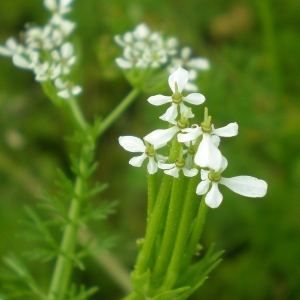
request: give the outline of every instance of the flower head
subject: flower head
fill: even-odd
[[[172,123],[176,118],[178,114],[178,106],[180,111],[186,113],[189,108],[182,102],[185,102],[196,105],[202,104],[205,100],[205,98],[202,94],[198,93],[193,93],[183,97],[182,93],[188,81],[188,72],[179,66],[169,77],[168,83],[173,93],[172,96],[165,96],[161,95],[151,96],[147,101],[152,104],[157,106],[162,105],[168,103],[172,103],[171,107],[167,109],[166,113],[161,116],[160,118],[165,121]],[[190,118],[194,116],[193,114],[190,114]]]
[[[129,164],[136,167],[140,167],[145,159],[148,158],[149,160],[147,167],[148,172],[149,174],[153,174],[157,172],[157,161],[166,161],[167,158],[161,155],[157,154],[155,150],[156,150],[164,146],[163,144],[155,146],[152,145],[148,143],[145,143],[140,139],[136,137],[132,136],[122,136],[118,138],[120,145],[126,150],[130,152],[139,152],[143,153],[140,156],[134,157],[130,159]]]
[[[205,198],[205,202],[209,207],[213,208],[217,208],[221,204],[223,197],[218,188],[218,184],[224,185],[236,193],[241,195],[254,198],[261,197],[265,196],[267,189],[267,184],[265,181],[249,176],[238,176],[230,178],[221,177],[221,173],[226,169],[228,163],[226,159],[222,156],[222,164],[220,170],[216,171],[212,169],[209,171],[201,169],[201,178],[202,180],[197,187],[196,192],[198,195],[202,195],[206,194]]]

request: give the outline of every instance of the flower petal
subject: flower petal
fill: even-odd
[[[134,157],[129,160],[129,164],[135,167],[140,167],[145,159],[146,159],[147,156],[144,152],[142,155],[135,157]]]
[[[201,180],[207,180],[208,178],[209,171],[201,169]]]
[[[212,182],[212,186],[210,190],[207,194],[205,198],[205,202],[208,206],[212,208],[216,208],[221,204],[223,197],[218,188],[218,183],[214,182]]]
[[[166,164],[162,161],[158,161],[158,166],[160,169],[167,170],[175,167],[175,163],[172,163]]]
[[[16,54],[14,55],[13,56],[13,64],[18,67],[26,69],[30,69],[31,68],[30,63],[30,62],[20,55]]]
[[[183,166],[182,170],[185,176],[188,177],[192,177],[198,174],[198,170],[194,168],[190,169],[190,170],[184,167]]]
[[[170,96],[165,96],[160,94],[158,95],[157,95],[149,97],[147,101],[151,104],[157,106],[162,105],[166,103],[172,102],[172,97]]]
[[[184,87],[188,81],[188,71],[180,67],[178,67],[177,70],[170,75],[168,80],[169,84],[170,87],[174,94],[175,92],[175,82],[177,82],[178,87],[178,91],[181,93],[183,91]]]
[[[203,180],[205,181],[201,181],[198,185],[196,189],[196,194],[201,195],[205,194],[208,190],[209,189],[210,181],[208,180]]]
[[[161,119],[170,123],[172,123],[174,121],[178,114],[177,105],[173,103],[172,102],[172,106],[167,109],[166,113],[161,116],[160,115],[160,119]]]
[[[236,136],[238,133],[238,124],[235,122],[227,125],[227,126],[216,129],[215,129],[212,124],[212,130],[211,134],[214,134],[223,137],[227,137]]]
[[[183,143],[184,142],[193,141],[197,139],[202,133],[202,131],[201,127],[198,127],[198,126],[194,128],[190,128],[181,130],[185,132],[183,133],[178,134],[178,141]]]
[[[185,101],[191,104],[198,105],[202,104],[205,100],[205,98],[202,94],[198,93],[190,93],[192,94],[187,95],[189,96],[183,97],[183,101]]]
[[[129,61],[122,58],[116,58],[115,61],[119,68],[120,67],[122,69],[130,69],[132,66],[133,65],[132,62]]]
[[[142,140],[139,138],[132,136],[120,136],[118,140],[120,144],[126,151],[133,152],[144,152],[145,150],[145,146]]]
[[[158,168],[157,164],[154,159],[153,157],[149,157],[149,161],[147,167],[148,172],[149,174],[153,174],[157,172],[157,168]]]
[[[224,185],[236,193],[244,196],[256,198],[257,197],[264,197],[267,191],[267,183],[263,180],[258,179],[254,177],[248,176],[236,176],[238,177],[226,178],[222,177],[219,183]]]
[[[199,166],[203,168],[208,167],[216,171],[220,169],[222,161],[222,155],[219,149],[212,143],[210,134],[204,133],[203,138],[196,153],[195,158],[195,163]]]
[[[165,174],[172,176],[175,178],[178,178],[179,176],[179,174],[180,168],[179,168],[175,166],[174,168],[167,170],[164,171]]]
[[[159,129],[152,132],[143,138],[146,140],[146,141],[155,146],[156,145],[164,145],[173,138],[174,135],[180,130],[177,125],[172,127],[167,129]]]

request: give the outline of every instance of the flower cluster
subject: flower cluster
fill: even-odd
[[[189,47],[185,47],[180,50],[178,47],[179,43],[177,38],[173,37],[164,38],[159,32],[153,32],[146,24],[142,23],[137,26],[133,31],[126,32],[123,36],[117,35],[114,37],[115,41],[123,50],[123,56],[116,59],[117,65],[122,69],[129,70],[134,68],[141,69],[166,67],[167,71],[171,74],[180,66],[186,68],[189,72],[189,81],[185,86],[185,90],[190,91],[198,91],[197,86],[192,82],[197,79],[198,72],[208,70],[210,67],[209,61],[205,58],[200,57],[192,58],[192,52]]]
[[[65,18],[65,16],[71,9],[72,0],[44,0],[44,6],[51,14],[50,20],[42,27],[34,25],[27,26],[23,34],[24,38],[24,44],[20,44],[15,38],[11,37],[7,39],[6,44],[0,47],[0,55],[11,57],[15,66],[25,69],[31,70],[34,74],[37,81],[42,82],[52,81],[57,92],[57,94],[60,98],[67,99],[72,95],[77,95],[81,93],[82,88],[67,79],[77,59],[74,53],[74,47],[72,43],[68,41],[69,37],[75,28],[75,23]]]
[[[189,119],[195,116],[190,108],[184,104],[200,105],[205,101],[205,97],[201,94],[197,93],[193,93],[186,96],[182,95],[185,85],[188,84],[189,76],[188,72],[179,66],[169,77],[169,85],[172,91],[172,96],[157,95],[149,98],[148,102],[154,105],[161,105],[169,103],[171,104],[167,111],[159,118],[169,123],[169,128],[156,130],[145,136],[144,141],[132,136],[124,136],[119,138],[120,145],[126,150],[132,152],[141,152],[142,155],[131,159],[129,163],[134,166],[140,167],[145,159],[149,157],[148,172],[152,174],[156,173],[158,169],[163,169],[165,174],[178,178],[181,170],[184,176],[191,177],[196,176],[201,168],[201,181],[197,187],[196,192],[199,195],[205,195],[205,203],[212,208],[216,208],[221,204],[223,197],[218,188],[218,184],[223,184],[233,191],[239,194],[250,197],[262,197],[266,194],[267,188],[267,183],[263,181],[250,176],[239,176],[230,178],[226,178],[220,175],[226,168],[228,164],[226,159],[219,150],[220,138],[236,136],[238,133],[238,127],[237,123],[231,123],[224,127],[216,129],[211,122],[211,115],[209,117],[207,107],[205,109],[203,122],[199,125],[193,125],[189,128]],[[180,144],[180,154],[175,161],[169,161],[168,157],[161,157],[155,150],[162,148],[172,139],[176,139]]]

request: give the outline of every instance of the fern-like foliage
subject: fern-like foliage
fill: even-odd
[[[56,183],[58,190],[55,196],[43,189],[36,210],[26,205],[25,210],[27,217],[22,223],[24,230],[22,237],[32,242],[36,246],[29,250],[23,251],[27,259],[34,260],[44,263],[53,261],[59,256],[66,256],[71,261],[73,265],[83,270],[84,266],[83,258],[90,255],[98,255],[111,247],[114,242],[114,237],[106,236],[104,232],[97,235],[102,239],[95,241],[94,237],[89,238],[84,240],[79,238],[80,240],[73,254],[62,253],[60,245],[61,233],[63,233],[66,227],[72,224],[79,230],[87,230],[89,221],[102,221],[115,211],[117,201],[102,201],[97,206],[92,204],[90,200],[98,195],[107,188],[107,184],[102,184],[98,183],[91,185],[89,179],[97,167],[97,163],[93,163],[93,155],[96,137],[94,127],[91,126],[88,130],[88,134],[76,133],[73,141],[80,143],[81,147],[81,151],[79,157],[75,155],[71,156],[71,169],[74,174],[74,180],[70,179],[62,170],[58,170]],[[0,296],[6,299],[34,299],[47,300],[47,292],[42,290],[39,285],[23,262],[15,256],[9,256],[4,259],[5,266],[10,270],[3,271],[3,283],[1,287]],[[86,299],[97,291],[95,287],[87,289],[83,286],[77,287],[73,284],[64,299],[81,300]],[[81,207],[80,213],[76,219],[70,219],[70,203],[77,200]],[[78,181],[80,181],[80,189],[78,189]]]

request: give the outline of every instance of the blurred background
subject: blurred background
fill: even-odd
[[[211,60],[211,71],[200,74],[198,82],[216,127],[222,127],[233,121],[239,123],[239,136],[222,140],[222,151],[230,163],[223,177],[249,175],[263,179],[269,183],[268,195],[261,199],[247,199],[221,187],[225,199],[219,208],[209,212],[202,243],[206,249],[213,242],[217,250],[225,249],[224,260],[203,286],[190,299],[215,300],[300,300],[300,203],[299,199],[300,157],[300,86],[299,81],[300,59],[300,2],[292,0],[235,0],[135,1],[113,0],[107,1],[77,0],[69,18],[77,22],[76,34],[82,55],[80,65],[80,82],[85,89],[80,101],[88,119],[92,122],[95,112],[105,117],[129,91],[130,87],[114,63],[114,57],[121,55],[121,50],[114,44],[113,36],[133,29],[139,22],[145,22],[154,30],[180,39],[180,46],[191,46],[195,56],[203,56]],[[30,72],[15,68],[9,59],[0,56],[0,238],[0,257],[10,253],[19,253],[35,245],[22,238],[22,221],[25,217],[24,205],[37,206],[41,186],[54,194],[57,188],[54,184],[58,167],[71,176],[69,153],[77,151],[76,145],[70,144],[65,138],[73,133],[73,123],[67,111],[56,107],[46,98]],[[115,235],[116,241],[110,252],[130,271],[136,256],[136,239],[143,236],[145,227],[146,197],[146,168],[131,168],[127,162],[132,155],[122,150],[117,141],[119,135],[144,136],[156,128],[166,125],[157,119],[161,110],[151,106],[146,100],[150,95],[143,94],[100,140],[97,152],[97,159],[100,165],[95,175],[95,180],[108,183],[110,187],[93,202],[100,202],[105,199],[120,201],[116,213],[104,223],[91,225],[95,235]],[[0,1],[0,45],[10,36],[17,37],[27,22],[43,25],[50,15],[43,9],[42,1],[34,0]],[[75,282],[84,282],[87,286],[98,285],[101,291],[91,299],[115,300],[123,295],[122,289],[91,259],[86,259],[86,272],[76,271]],[[39,278],[41,285],[47,287],[52,265],[29,262],[28,266]],[[195,110],[202,117],[203,106]]]

